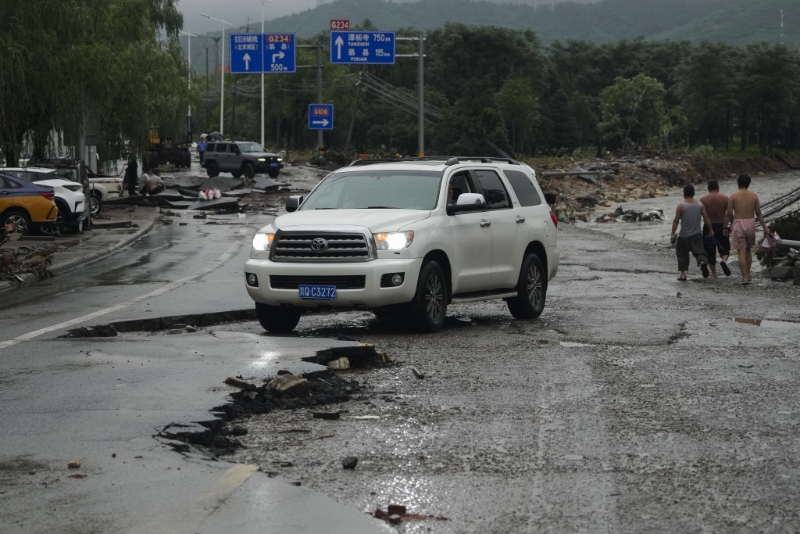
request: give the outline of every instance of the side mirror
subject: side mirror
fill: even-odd
[[[302,202],[304,198],[302,195],[294,195],[288,197],[286,203],[285,207],[287,212],[294,212],[298,209]]]
[[[484,211],[486,207],[485,197],[481,194],[475,193],[463,193],[458,198],[455,204],[448,204],[446,207],[446,212],[448,215],[452,215],[463,212],[480,211]]]
[[[552,206],[556,203],[557,199],[555,194],[553,193],[546,193],[544,194],[547,204]]]

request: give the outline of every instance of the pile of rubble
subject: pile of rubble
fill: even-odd
[[[2,243],[0,243],[0,280],[16,283],[21,283],[23,280],[20,275],[31,273],[36,275],[40,279],[51,278],[53,274],[50,269],[53,255],[56,250],[49,248],[45,248],[22,246],[12,250],[2,248]]]
[[[609,208],[613,204],[666,195],[671,191],[684,184],[699,181],[700,177],[692,168],[688,160],[663,160],[656,158],[632,158],[598,162],[586,165],[578,163],[571,167],[557,168],[540,167],[535,169],[543,191],[557,193],[557,202],[554,209],[560,221],[571,222],[578,220],[586,222],[592,220],[592,212],[599,207]],[[663,214],[655,211],[641,212],[621,212],[622,220],[643,220],[664,219]],[[613,215],[606,221],[617,220],[618,215]]]
[[[793,280],[793,285],[800,285],[800,250],[786,247],[778,247],[776,248],[767,250],[761,249],[756,251],[756,255],[760,260],[761,265],[765,267],[764,274],[772,280],[781,281]]]

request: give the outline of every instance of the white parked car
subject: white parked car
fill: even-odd
[[[87,210],[88,201],[84,192],[84,188],[80,183],[62,178],[54,174],[54,169],[34,167],[6,167],[2,171],[30,183],[46,186],[53,188],[55,196],[54,200],[58,209],[58,214],[55,224],[41,225],[40,232],[49,235],[56,235],[67,229],[80,233],[89,223],[90,214]]]
[[[287,199],[287,212],[256,233],[245,269],[245,286],[255,305],[260,324],[268,331],[281,332],[294,330],[304,310],[319,308],[366,308],[380,316],[397,315],[409,320],[417,331],[432,332],[441,329],[449,304],[504,298],[513,317],[525,319],[537,318],[544,310],[548,282],[558,271],[560,256],[557,244],[557,219],[548,205],[555,203],[554,195],[543,195],[531,167],[513,160],[494,158],[424,158],[383,162],[361,161],[328,174],[305,199],[296,195]]]
[[[93,173],[87,169],[89,179],[92,189],[92,196],[90,199],[90,210],[93,215],[98,214],[102,208],[102,202],[119,200],[122,194],[124,177],[120,176],[99,174]]]

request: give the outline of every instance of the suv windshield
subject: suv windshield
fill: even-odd
[[[238,145],[242,153],[253,153],[264,152],[263,148],[259,144],[252,142],[239,142]]]
[[[312,192],[302,205],[301,210],[330,209],[399,209],[432,210],[436,206],[442,173],[435,171],[420,171],[414,170],[392,171],[363,170],[339,173],[329,176]]]

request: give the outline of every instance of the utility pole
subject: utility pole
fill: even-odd
[[[396,57],[414,57],[418,58],[418,105],[419,109],[418,114],[418,157],[424,157],[424,39],[424,34],[421,30],[416,37],[396,37],[395,41],[418,41],[418,52],[415,54],[396,54]]]
[[[297,48],[316,48],[316,64],[312,65],[297,65],[297,69],[304,68],[313,68],[317,69],[317,103],[322,104],[323,95],[322,92],[322,71],[323,67],[322,60],[322,45],[318,42],[313,45],[297,45]],[[323,146],[323,130],[317,130],[317,144],[320,151]]]

